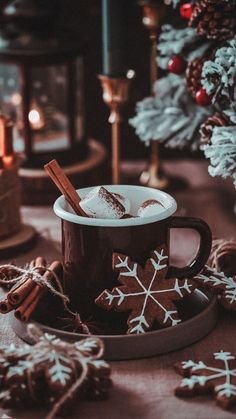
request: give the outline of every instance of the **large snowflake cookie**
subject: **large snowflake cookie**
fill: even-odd
[[[184,376],[179,387],[176,387],[175,394],[180,397],[188,397],[203,394],[214,394],[218,404],[224,409],[228,409],[236,404],[236,357],[229,352],[221,351],[213,353],[213,358],[206,362],[201,361],[195,362],[191,360],[179,363],[175,365],[177,372]]]
[[[0,347],[0,380],[1,384],[0,399],[0,405],[4,408],[11,408],[19,406],[26,406],[44,405],[53,407],[52,408],[46,419],[51,419],[55,417],[59,414],[66,413],[66,417],[70,417],[68,413],[77,401],[81,399],[103,399],[107,397],[112,383],[110,377],[111,370],[109,365],[102,358],[104,351],[104,347],[101,340],[93,337],[72,343],[66,342],[53,335],[46,333],[42,333],[40,329],[34,325],[29,325],[27,330],[32,339],[36,341],[36,345],[17,345],[13,344]]]
[[[194,277],[193,280],[195,280],[197,284],[203,287],[212,291],[220,296],[220,301],[222,305],[226,308],[230,310],[236,310],[236,277],[231,277],[227,276],[222,272],[217,272],[217,270],[213,268],[206,266],[202,272]]]
[[[166,246],[162,245],[151,252],[151,256],[147,261],[144,268],[137,263],[131,260],[130,257],[120,253],[113,253],[113,269],[119,272],[118,280],[122,285],[114,288],[113,290],[104,290],[101,295],[97,297],[96,304],[107,310],[115,309],[122,312],[129,311],[128,324],[128,334],[138,334],[143,333],[151,329],[155,320],[161,325],[165,327],[177,325],[181,321],[174,302],[181,299],[186,295],[191,293],[197,285],[190,279],[180,280],[176,278],[172,279],[166,279],[168,268],[168,254]]]

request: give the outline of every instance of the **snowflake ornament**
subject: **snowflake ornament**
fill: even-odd
[[[95,301],[97,305],[107,310],[115,309],[117,311],[129,311],[128,324],[128,334],[139,334],[144,333],[152,328],[154,321],[157,320],[163,327],[174,326],[181,322],[179,315],[174,302],[181,299],[186,295],[190,294],[196,287],[195,283],[191,280],[168,279],[166,277],[168,269],[168,254],[166,246],[162,245],[151,252],[151,256],[147,261],[144,268],[137,263],[132,261],[130,257],[120,253],[113,253],[113,269],[119,272],[118,280],[122,285],[113,289],[112,291],[106,289],[102,293]]]
[[[196,275],[193,279],[199,285],[208,289],[212,291],[216,294],[220,295],[220,301],[222,305],[226,308],[230,310],[236,310],[236,277],[228,277],[222,272],[217,272],[217,270],[213,268],[206,266],[204,270],[200,274]]]
[[[236,357],[229,352],[228,352],[222,350],[213,354],[213,359],[206,362],[203,361],[195,362],[191,360],[182,362],[175,365],[177,372],[184,376],[179,387],[176,388],[175,393],[178,397],[188,397],[196,395],[214,393],[217,403],[224,409],[228,409],[236,404]]]

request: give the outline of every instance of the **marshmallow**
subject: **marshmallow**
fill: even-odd
[[[125,209],[125,213],[128,214],[130,213],[131,205],[130,200],[126,197],[124,197],[124,196],[117,193],[112,192],[112,194],[122,205]]]
[[[103,187],[98,186],[91,190],[85,198],[80,201],[80,205],[83,210],[88,216],[93,218],[108,219],[118,219],[122,217],[126,212],[124,207],[120,201],[111,193]]]
[[[137,215],[140,217],[146,217],[155,215],[159,214],[165,209],[163,205],[158,201],[154,199],[150,199],[146,201],[142,203],[143,204],[139,207]]]

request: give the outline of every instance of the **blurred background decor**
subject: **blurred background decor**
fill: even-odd
[[[150,42],[150,76],[151,94],[154,94],[153,90],[153,86],[158,77],[157,56],[157,45],[161,21],[166,10],[165,3],[159,0],[141,0],[138,4],[142,7],[143,13],[143,17],[142,21],[147,30],[148,30]],[[169,182],[166,174],[164,174],[161,162],[158,143],[155,141],[150,141],[150,155],[148,168],[141,173],[140,180],[141,184],[159,189],[166,189]]]
[[[122,124],[120,145],[117,149],[120,160],[140,160],[139,173],[133,177],[126,173],[126,163],[122,164],[123,181],[136,183],[145,166],[145,161],[149,162],[146,179],[150,177],[150,168],[156,180],[161,161],[187,158],[202,159],[205,155],[211,162],[209,170],[213,174],[230,174],[235,177],[234,154],[230,154],[234,146],[234,99],[231,92],[226,106],[219,100],[222,92],[225,101],[227,88],[216,73],[209,87],[204,86],[210,76],[203,76],[202,69],[208,73],[230,54],[225,48],[234,56],[234,36],[235,32],[234,1],[223,1],[221,6],[212,3],[213,10],[222,12],[222,23],[207,7],[213,0],[186,2],[162,0],[126,1],[113,1],[109,10],[109,0],[70,0],[69,6],[65,0],[52,1],[40,0],[2,0],[0,12],[0,110],[15,120],[14,141],[16,149],[24,152],[26,157],[20,170],[20,176],[23,182],[23,202],[39,204],[53,202],[56,192],[41,169],[44,162],[56,157],[74,184],[82,186],[109,182],[106,148],[110,154],[112,146],[110,128],[107,123],[108,111],[103,99],[97,75],[102,74],[112,78],[126,77],[127,69],[132,68],[137,74],[130,87],[129,99],[126,105],[126,116]],[[102,22],[102,12],[107,4],[107,16],[113,19],[112,24]],[[221,65],[220,73],[234,71],[233,58],[228,69]],[[205,18],[211,19],[216,28],[213,35],[210,26],[205,25]],[[209,144],[203,141],[210,128],[214,133]],[[224,141],[223,163],[218,164],[219,151]],[[216,89],[218,94],[207,93],[207,89]],[[199,127],[206,122],[201,131],[202,143],[200,139]],[[126,122],[130,117],[135,130]],[[207,78],[205,82],[201,86],[201,77]],[[150,79],[154,82],[150,93]],[[134,116],[135,103],[138,110]],[[167,174],[163,177],[165,187]],[[233,77],[229,81],[232,85]]]
[[[165,73],[154,85],[155,97],[149,97],[138,103],[136,110],[136,116],[130,121],[141,141],[148,144],[153,139],[167,147],[183,150],[183,157],[186,149],[193,150],[201,150],[210,161],[208,172],[212,176],[232,177],[235,184],[236,174],[236,91],[235,87],[236,73],[236,4],[234,0],[225,1],[203,0],[193,1],[186,3],[176,0],[173,3],[182,19],[182,25],[176,28],[171,24],[163,24],[158,46],[159,56],[157,64]]]
[[[14,147],[17,152],[24,153],[25,157],[23,164],[24,168],[20,173],[23,179],[24,195],[24,201],[28,203],[47,202],[54,199],[53,194],[46,194],[41,191],[41,186],[49,190],[49,185],[40,170],[46,162],[55,157],[66,167],[77,166],[71,168],[75,175],[83,172],[80,162],[88,161],[89,171],[93,170],[94,161],[94,154],[100,165],[105,159],[105,150],[97,144],[88,140],[85,114],[84,69],[85,37],[82,30],[80,36],[76,36],[70,24],[63,16],[65,5],[64,1],[24,0],[7,1],[1,11],[0,66],[0,81],[1,89],[0,106],[1,112],[10,116],[15,123],[14,134]],[[69,13],[74,13],[72,8]]]
[[[110,114],[108,121],[111,125],[111,176],[113,185],[121,183],[120,165],[122,132],[122,119],[121,111],[123,107],[129,100],[130,81],[134,76],[134,70],[128,70],[128,66],[126,42],[128,30],[125,17],[126,15],[126,0],[102,0],[102,41],[103,63],[102,73],[99,77],[103,93],[103,99],[110,109]]]
[[[0,257],[6,255],[10,256],[13,252],[25,249],[32,245],[36,236],[36,230],[30,225],[22,223],[20,211],[21,201],[21,187],[18,172],[21,162],[21,156],[17,153],[15,153],[13,146],[13,122],[8,118],[0,115]]]

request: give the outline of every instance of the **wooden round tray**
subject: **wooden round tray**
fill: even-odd
[[[173,351],[187,346],[199,340],[209,333],[213,329],[216,324],[218,316],[218,306],[216,298],[208,295],[199,290],[195,290],[193,294],[185,299],[183,311],[189,311],[189,318],[175,326],[150,332],[140,335],[110,335],[98,336],[104,341],[105,347],[105,359],[113,360],[138,359],[157,355]],[[54,334],[63,339],[72,342],[86,338],[86,335],[67,332],[49,327],[47,325],[33,322],[40,326],[43,331]],[[27,333],[27,324],[21,322],[11,315],[11,325],[16,334],[26,342],[33,343]]]
[[[20,231],[9,237],[3,238],[5,239],[0,239],[0,259],[7,258],[11,257],[12,256],[17,253],[25,251],[32,247],[37,237],[37,233],[34,227],[30,225],[24,224],[22,224]]]
[[[107,177],[107,152],[104,145],[93,139],[88,139],[88,155],[85,159],[77,163],[66,166],[63,167],[64,172],[75,186],[86,187],[86,186],[95,185],[106,183]],[[58,195],[58,190],[52,182],[43,168],[41,169],[20,168],[19,174],[22,184],[22,201],[24,205],[44,205],[53,204]]]

